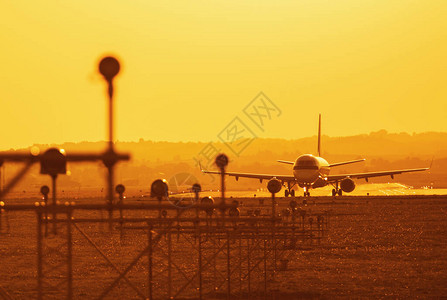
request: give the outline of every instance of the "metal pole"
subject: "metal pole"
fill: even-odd
[[[227,230],[227,289],[228,287],[227,294],[227,298],[230,299],[231,299],[231,274],[230,255],[230,234]]]
[[[248,275],[247,273],[248,279],[248,299],[250,299],[251,295],[251,271],[250,254],[250,250],[251,252],[250,245],[250,238],[248,238],[247,241],[247,265],[248,271],[247,269]]]
[[[240,233],[239,240],[239,288],[240,286],[239,291],[241,297],[242,294],[242,237]]]
[[[221,168],[221,203],[224,204],[225,204],[225,179],[224,175],[225,169],[223,168]]]
[[[56,221],[57,217],[56,208],[57,201],[56,196],[56,181],[57,175],[53,175],[51,176],[52,180],[52,185],[53,209],[53,213],[52,211],[53,219],[53,234],[57,234],[57,226]]]
[[[45,225],[44,223],[45,229],[45,236],[48,236],[48,195],[44,195],[45,211],[44,215],[45,221]]]
[[[266,299],[267,297],[267,256],[267,241],[268,240],[264,239],[264,293]]]
[[[149,226],[148,235],[148,282],[148,299],[151,300],[153,299],[153,292],[152,288],[153,288],[152,284],[153,284],[153,273],[152,266],[153,268],[152,261],[153,250],[152,247],[152,226]]]
[[[168,298],[171,299],[172,293],[172,246],[171,231],[169,231],[168,234]]]
[[[198,251],[198,261],[199,267],[198,265],[199,289],[199,299],[202,300],[202,239],[201,232],[199,232]]]
[[[111,166],[107,166],[108,172],[108,192],[109,212],[109,221],[110,219],[109,226],[109,230],[112,230],[113,228],[112,220],[113,218],[113,208],[112,210],[114,196],[113,193],[113,189],[114,169],[112,164]]]
[[[67,212],[67,273],[68,271],[67,278],[68,284],[67,299],[71,300],[73,297],[73,281],[72,260],[72,211],[70,207]]]
[[[111,78],[108,82],[109,107],[109,139],[108,141],[109,147],[108,151],[110,155],[114,154],[114,145],[113,140],[114,142],[113,129],[113,84]],[[114,185],[114,163],[110,163],[107,165],[108,171],[108,199],[110,207],[109,212],[109,219],[111,220],[113,217],[113,212],[112,208],[114,197],[113,189]],[[109,229],[112,230],[112,223],[109,224]]]
[[[217,255],[213,260],[213,269],[215,291],[218,289],[216,289],[217,283]],[[216,253],[216,251],[221,247],[218,247],[216,240],[216,238],[213,238],[213,252]]]
[[[275,193],[272,193],[272,235],[272,239],[274,251],[274,262],[273,277],[277,267],[277,255],[275,231],[276,224],[275,220],[276,214],[276,204]]]
[[[276,206],[275,195],[276,194],[272,193],[272,240],[274,251],[274,260],[273,277],[277,267],[277,253],[276,240],[275,231],[276,223],[274,218],[276,217]]]
[[[43,282],[42,261],[42,215],[41,211],[38,207],[37,210],[37,282],[38,300],[42,300],[43,299],[42,280]]]
[[[121,205],[123,205],[123,195],[121,192],[119,195],[120,213],[120,242],[123,242],[124,235],[123,226],[123,210]]]
[[[225,169],[223,168],[221,168],[221,204],[224,205],[225,205],[225,179],[224,175]],[[226,217],[225,216],[225,210],[226,209],[222,208],[221,213],[222,218]],[[224,224],[225,223],[221,224],[224,225]]]
[[[172,256],[172,246],[171,231],[169,231],[168,234],[168,298],[171,298],[172,294]]]
[[[108,80],[108,85],[109,105],[109,150],[113,150],[113,106],[113,84],[111,79],[109,82]]]

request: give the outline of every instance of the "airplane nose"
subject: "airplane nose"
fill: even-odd
[[[301,182],[311,183],[318,179],[319,178],[319,174],[318,170],[294,170],[294,174],[296,179]]]
[[[317,159],[312,155],[301,155],[297,160],[294,165],[294,175],[297,181],[304,184],[310,184],[317,180],[319,176],[319,169]]]

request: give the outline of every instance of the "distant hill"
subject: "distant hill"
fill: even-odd
[[[117,150],[132,154],[132,162],[120,163],[117,169],[117,180],[125,184],[146,189],[154,179],[162,177],[169,179],[176,174],[185,172],[193,174],[203,185],[217,188],[216,178],[201,174],[197,165],[199,159],[206,168],[213,168],[212,162],[215,151],[227,153],[230,158],[229,170],[283,174],[291,174],[290,166],[277,163],[276,159],[294,160],[300,155],[306,153],[316,154],[316,147],[317,136],[293,140],[257,138],[236,156],[224,143],[216,142],[209,143],[199,142],[158,142],[141,140],[137,142],[116,142]],[[447,187],[447,133],[431,132],[414,134],[400,133],[390,133],[383,130],[367,134],[343,137],[322,136],[322,156],[330,162],[334,162],[359,158],[367,158],[366,162],[336,168],[333,172],[367,171],[422,167],[429,166],[434,156],[434,163],[431,172],[396,176],[396,181],[419,187],[432,184],[436,187]],[[83,163],[69,165],[71,176],[61,176],[60,186],[81,188],[103,186],[105,171],[101,164]],[[106,146],[106,142],[81,142],[79,143],[65,143],[61,145],[33,145],[44,151],[50,147],[64,148],[67,152],[102,151]],[[20,185],[20,189],[38,186],[49,179],[38,174],[38,168],[34,169]],[[242,179],[238,182],[228,179],[228,186],[233,189],[265,187],[265,183],[261,184],[255,180]],[[16,169],[17,165],[6,164],[6,178],[10,178]],[[391,180],[387,178],[372,179],[376,182],[386,182]],[[28,151],[25,149],[18,149],[15,151]]]

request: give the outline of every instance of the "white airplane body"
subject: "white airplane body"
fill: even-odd
[[[287,185],[285,192],[285,196],[295,196],[295,191],[292,189],[295,184],[304,189],[304,196],[310,196],[309,190],[326,186],[330,184],[335,188],[332,191],[333,196],[337,195],[341,196],[343,192],[351,192],[356,188],[353,179],[365,179],[367,182],[369,177],[390,176],[393,178],[397,174],[422,171],[428,170],[429,168],[406,169],[375,172],[356,173],[335,175],[330,175],[330,171],[332,167],[364,161],[366,159],[360,159],[349,161],[330,164],[324,158],[310,154],[305,154],[298,157],[295,162],[289,161],[278,160],[278,162],[293,165],[293,175],[258,174],[254,173],[225,172],[225,175],[232,176],[237,180],[241,177],[259,179],[262,183],[262,180],[269,180],[275,178],[281,181],[283,185]],[[318,152],[320,156],[321,125],[321,114],[319,120],[318,145]],[[221,174],[215,171],[207,171],[202,169],[203,173]]]

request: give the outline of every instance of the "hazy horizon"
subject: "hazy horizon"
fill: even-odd
[[[345,174],[349,172],[364,172],[428,167],[432,165],[430,172],[398,175],[393,181],[417,187],[432,185],[437,188],[445,188],[447,180],[447,133],[429,133],[412,135],[388,133],[384,130],[363,135],[339,137],[322,136],[322,155],[329,163],[365,158],[365,162],[333,168],[333,174]],[[121,142],[116,145],[117,151],[131,154],[131,161],[117,164],[116,179],[129,187],[148,187],[153,180],[162,177],[168,179],[178,174],[188,173],[199,179],[203,185],[216,188],[219,181],[215,178],[200,172],[198,160],[205,169],[215,170],[214,159],[217,152],[208,151],[210,143],[186,142],[160,142],[144,140],[136,142]],[[226,153],[231,161],[227,170],[245,172],[276,174],[291,174],[290,166],[278,163],[277,160],[295,160],[299,155],[307,153],[317,154],[317,136],[292,140],[259,138],[252,141],[247,147],[240,149],[221,142],[211,144],[216,151]],[[104,185],[103,178],[105,169],[102,163],[69,163],[70,176],[60,176],[60,184],[66,189],[70,188],[76,190],[81,187],[100,187]],[[105,151],[107,142],[96,142],[72,143],[50,145],[37,145],[42,152],[53,146],[64,148],[69,153]],[[49,178],[39,175],[37,165],[19,186],[18,190],[28,190],[30,186],[34,186],[46,183]],[[232,189],[243,188],[265,188],[265,182],[261,184],[258,180],[241,179],[237,181],[228,179],[228,187]],[[3,166],[9,177],[18,169],[19,165],[10,163]],[[381,183],[390,181],[389,177],[371,178],[370,182]],[[361,185],[362,180],[356,182]]]
[[[398,135],[402,135],[402,134],[410,136],[432,134],[447,134],[447,131],[436,131],[414,132],[410,133],[406,132],[390,132],[384,129],[381,129],[377,131],[372,131],[368,133],[361,133],[353,135],[347,135],[333,136],[326,134],[322,133],[322,137],[329,138],[346,138],[362,136],[367,136],[377,134]],[[27,149],[34,146],[45,145],[57,145],[70,144],[93,143],[107,143],[106,138],[101,140],[87,140],[67,141],[45,142],[41,142],[37,143],[20,145],[16,147],[0,148],[0,151],[14,151]],[[206,140],[154,140],[148,139],[140,138],[136,140],[115,140],[115,143],[134,143],[145,142],[164,143],[162,142],[171,143],[197,143],[201,144],[210,143],[217,143],[221,142],[218,139],[205,141]],[[293,138],[269,137],[269,136],[256,137],[256,139],[262,139],[281,140],[290,141],[314,138],[316,142],[317,134],[313,135]]]

